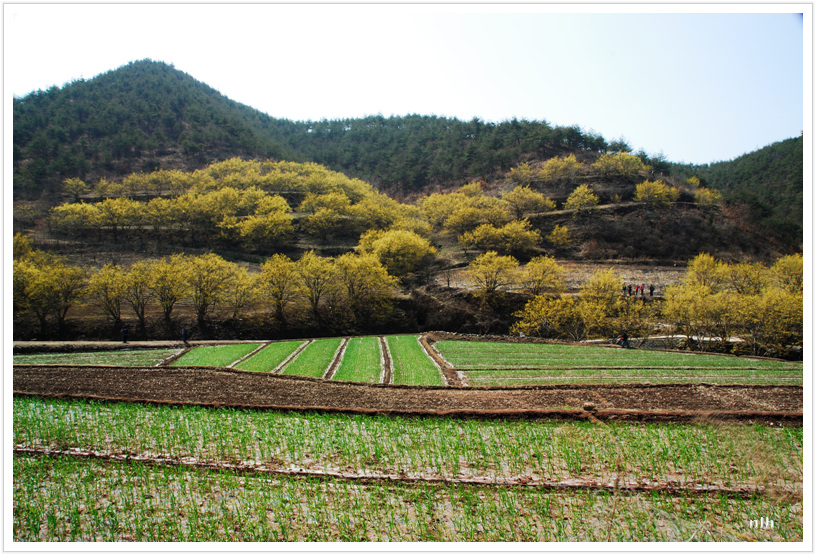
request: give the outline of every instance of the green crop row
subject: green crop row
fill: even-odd
[[[377,383],[381,380],[382,368],[382,359],[379,338],[375,337],[359,337],[350,339],[347,345],[340,365],[332,379],[360,382]]]
[[[647,494],[618,495],[604,491],[555,492],[543,489],[429,484],[363,484],[333,479],[303,479],[132,464],[113,464],[99,461],[62,458],[15,456],[13,462],[13,540],[19,542],[64,541],[243,542],[272,541],[600,541],[803,541],[803,503],[766,497],[735,499],[718,496]],[[749,520],[763,517],[775,522],[773,530],[751,527]]]
[[[641,383],[645,381],[652,383],[697,383],[701,382],[739,384],[781,384],[802,385],[803,379],[801,371],[755,370],[724,370],[716,368],[702,369],[642,369],[617,369],[523,370],[516,369],[500,370],[469,370],[464,372],[469,385],[529,385],[579,383],[585,384],[604,383]]]
[[[535,344],[467,341],[438,341],[435,346],[447,361],[456,368],[464,370],[519,367],[532,368],[606,366],[630,366],[650,368],[661,367],[702,367],[706,368],[729,367],[741,367],[749,369],[771,369],[802,371],[802,365],[797,363],[769,360],[748,359],[734,356],[722,356],[629,349],[618,349],[605,347],[552,344]]]
[[[279,465],[316,470],[339,470],[468,478],[503,478],[533,475],[552,480],[578,478],[664,481],[669,480],[722,484],[749,483],[783,488],[803,482],[803,428],[726,425],[617,424],[601,425],[585,422],[523,421],[402,418],[333,414],[306,414],[158,406],[24,398],[13,399],[13,444],[25,447],[80,448],[102,451],[145,453],[167,457],[192,457],[198,461],[233,462],[273,461]]]
[[[171,366],[201,366],[226,367],[250,353],[259,347],[262,343],[240,343],[238,344],[216,345],[204,345],[195,347],[173,362]]]
[[[275,369],[304,343],[303,341],[284,341],[271,343],[252,356],[239,363],[235,367],[242,370],[265,372],[269,372]]]
[[[342,341],[342,338],[327,338],[313,341],[308,345],[291,361],[282,369],[281,374],[306,376],[322,378],[325,374],[334,359],[335,354]]]
[[[13,355],[13,364],[29,364],[33,365],[46,364],[89,365],[140,366],[155,366],[171,356],[178,353],[180,349],[130,349],[126,350],[99,351],[89,352],[53,353],[21,354]]]
[[[803,383],[801,378],[782,379],[775,377],[712,377],[708,376],[688,377],[677,376],[673,377],[658,377],[648,378],[625,375],[617,377],[605,377],[591,376],[586,378],[574,377],[564,377],[500,378],[495,375],[471,378],[467,373],[467,386],[499,386],[503,387],[518,386],[578,384],[585,385],[619,384],[626,383],[675,384],[694,384],[699,383],[753,385],[799,385]]]
[[[392,383],[396,384],[419,385],[445,385],[441,372],[418,341],[418,336],[412,335],[402,335],[398,336],[390,336],[386,338],[392,362]]]

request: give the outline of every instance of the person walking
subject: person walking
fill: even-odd
[[[122,339],[122,343],[126,345],[128,338],[128,330],[127,326],[125,326],[121,329]]]
[[[184,344],[186,347],[190,347],[190,345],[188,342],[189,333],[187,328],[183,328],[182,333],[182,340]]]

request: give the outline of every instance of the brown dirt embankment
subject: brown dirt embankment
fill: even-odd
[[[429,387],[368,384],[199,367],[127,367],[41,366],[15,365],[13,372],[14,394],[136,402],[290,410],[313,410],[370,414],[476,417],[580,419],[689,422],[703,420],[732,421],[802,425],[803,386],[774,385],[655,384],[565,385],[508,387]]]

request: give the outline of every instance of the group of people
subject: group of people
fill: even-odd
[[[646,288],[644,284],[634,285],[634,296],[638,296],[645,297]],[[622,290],[624,296],[633,296],[633,287],[630,283],[629,285],[624,285]],[[650,284],[648,288],[650,298],[654,296],[655,286]]]

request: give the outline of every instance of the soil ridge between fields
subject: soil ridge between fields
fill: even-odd
[[[13,370],[13,390],[16,395],[94,399],[116,401],[285,410],[314,410],[371,414],[477,417],[588,419],[651,421],[687,421],[724,420],[802,425],[803,387],[799,385],[630,384],[527,386],[516,387],[496,386],[472,388],[370,384],[277,375],[228,369],[195,367],[105,367],[42,365],[14,365]]]
[[[225,470],[241,473],[274,475],[305,478],[330,478],[365,483],[437,483],[449,485],[491,486],[506,487],[532,487],[559,491],[570,490],[605,490],[628,494],[644,492],[659,492],[677,495],[693,494],[704,495],[722,495],[733,498],[748,498],[769,493],[774,496],[785,495],[801,499],[801,490],[745,483],[726,486],[720,483],[707,483],[694,480],[608,480],[592,477],[579,477],[563,480],[557,480],[526,475],[510,477],[487,476],[461,477],[431,474],[374,472],[356,472],[296,467],[284,467],[269,463],[233,462],[198,460],[192,457],[150,455],[127,452],[101,451],[81,448],[57,449],[45,447],[27,447],[18,445],[13,449],[16,456],[50,456],[103,460],[119,463],[136,463],[158,466],[169,466],[210,470]]]

